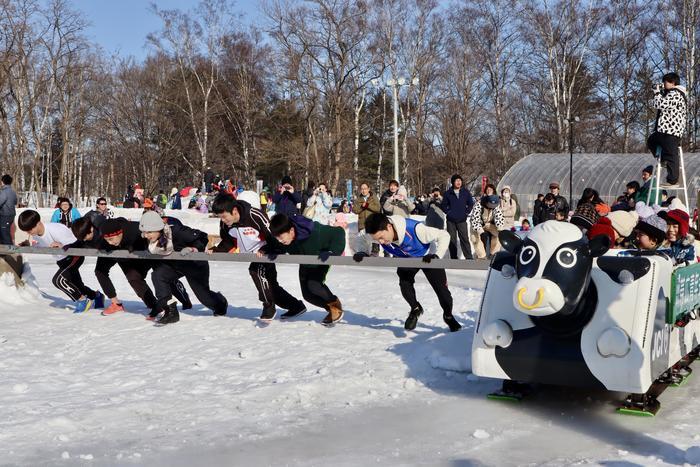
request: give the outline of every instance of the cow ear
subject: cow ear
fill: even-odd
[[[609,250],[610,246],[610,238],[606,235],[598,235],[589,240],[588,244],[589,256],[593,257],[597,257],[601,256]]]
[[[510,253],[515,254],[520,248],[522,244],[522,240],[516,234],[509,230],[504,230],[499,232],[498,237],[500,242],[504,249]]]

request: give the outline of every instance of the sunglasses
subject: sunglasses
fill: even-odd
[[[108,203],[98,203],[98,205],[103,206],[107,204]]]

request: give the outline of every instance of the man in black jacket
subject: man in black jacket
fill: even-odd
[[[130,252],[137,251],[146,251],[148,244],[141,235],[138,222],[131,222],[124,218],[109,219],[104,221],[99,228],[95,227],[87,216],[75,221],[71,228],[78,241],[74,246],[81,247],[95,248],[104,251],[126,250]],[[153,319],[159,312],[156,299],[145,279],[154,262],[146,260],[98,257],[96,262],[95,275],[104,293],[111,301],[111,305],[101,313],[106,316],[125,310],[118,296],[110,276],[110,272],[114,265],[119,265],[133,290],[150,310],[149,318]],[[172,293],[183,305],[183,309],[191,309],[192,305],[184,286],[178,279],[172,286]]]
[[[209,265],[207,261],[176,261],[160,260],[155,262],[152,278],[155,289],[158,307],[161,311],[155,319],[158,325],[163,325],[179,321],[179,313],[177,309],[176,301],[172,299],[172,287],[175,281],[184,276],[193,291],[202,304],[212,310],[215,316],[226,315],[228,302],[221,293],[211,291],[209,284]],[[183,256],[191,252],[201,252],[205,251],[208,241],[207,233],[186,226],[166,225],[158,214],[153,211],[147,211],[143,215],[139,224],[139,228],[148,242],[148,251],[154,254],[166,256],[178,252]]]
[[[451,241],[449,247],[450,257],[453,259],[458,259],[458,254],[457,245],[459,241],[465,259],[473,259],[468,234],[467,220],[474,204],[474,200],[469,190],[463,186],[463,181],[461,175],[455,174],[451,178],[451,189],[444,193],[442,202],[440,206],[446,216],[446,220],[447,230],[451,237]]]
[[[212,205],[212,211],[221,219],[220,226],[220,233],[221,241],[215,248],[206,252],[228,252],[236,249],[239,253],[254,253],[262,255],[277,252],[282,250],[270,232],[269,227],[269,221],[265,213],[242,200],[237,200],[227,193],[218,194]],[[249,272],[259,294],[259,299],[264,304],[260,320],[266,322],[272,321],[276,315],[276,304],[288,311],[282,315],[283,319],[300,315],[306,311],[306,307],[302,301],[295,298],[278,284],[275,263],[262,263],[252,262],[249,268]]]

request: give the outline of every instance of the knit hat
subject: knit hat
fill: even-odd
[[[503,194],[504,191],[507,190],[512,193],[512,190],[510,186],[508,185],[504,185],[501,190],[501,194]]]
[[[464,181],[463,180],[461,176],[462,175],[457,174],[453,174],[450,180],[451,185],[455,185],[454,184],[457,179]]]
[[[621,237],[628,237],[632,232],[638,221],[639,217],[636,212],[620,211],[615,211],[608,214],[607,217],[613,227]]]
[[[655,212],[653,208],[642,201],[638,201],[635,206],[635,210],[637,213],[640,219],[646,218],[655,214]]]
[[[644,168],[642,172],[645,173],[647,173],[651,175],[653,174],[653,167],[652,165],[648,165],[648,166]]]
[[[679,236],[684,237],[688,234],[689,226],[689,215],[684,211],[679,209],[675,209],[667,212],[661,210],[658,215],[668,223],[669,221],[679,224]]]
[[[117,236],[123,233],[122,222],[118,219],[106,219],[100,227],[100,231],[104,239]]]
[[[559,183],[554,181],[549,184],[549,190],[557,188],[556,189],[560,188]]]
[[[589,229],[597,222],[600,217],[593,204],[589,203],[581,203],[576,209],[569,222],[581,228]]]
[[[652,215],[645,218],[640,219],[636,227],[636,229],[644,233],[660,244],[666,238],[667,222],[657,215]]]
[[[608,237],[610,241],[610,246],[615,246],[615,232],[610,221],[607,217],[602,217],[588,230],[587,235],[588,239],[591,240],[595,237],[600,235],[604,235]]]
[[[281,181],[281,185],[289,184],[290,185],[292,184],[292,180],[290,176],[286,175],[282,177]]]
[[[170,196],[173,196],[178,193],[179,189],[175,187],[171,189]]]
[[[164,229],[164,223],[162,219],[156,212],[152,211],[148,211],[143,214],[139,224],[139,228],[141,232],[145,232],[160,231]]]

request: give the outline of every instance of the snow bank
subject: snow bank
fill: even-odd
[[[29,304],[36,304],[40,302],[40,292],[37,286],[36,281],[31,271],[30,265],[25,262],[23,266],[22,277],[23,285],[17,286],[15,282],[15,275],[10,272],[6,272],[0,275],[0,310],[11,310],[11,307],[18,307]]]

